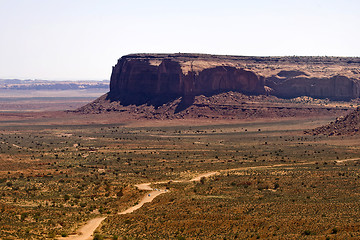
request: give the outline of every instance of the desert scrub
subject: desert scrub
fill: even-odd
[[[0,127],[0,236],[4,238],[38,239],[72,233],[87,220],[100,214],[110,214],[100,234],[108,238],[129,236],[135,238],[150,238],[151,234],[160,238],[219,238],[252,237],[269,238],[273,235],[290,237],[291,225],[298,237],[307,229],[318,238],[326,235],[340,237],[357,236],[358,188],[359,174],[356,160],[337,164],[336,160],[358,157],[359,146],[349,145],[340,137],[309,136],[289,129],[303,128],[301,120],[284,122],[225,124],[201,126],[127,127],[120,124],[63,126],[50,124],[42,126],[30,125]],[[121,216],[114,215],[135,204],[146,192],[137,190],[133,185],[139,183],[192,178],[200,173],[225,169],[275,165],[285,163],[284,167],[238,171],[205,179],[202,183],[174,183],[164,184],[171,192],[162,195],[132,214]],[[332,234],[335,225],[338,232]],[[351,220],[347,223],[346,216]]]
[[[262,170],[253,170],[235,171],[231,173],[214,176],[201,183],[177,183],[170,184],[171,192],[160,196],[149,205],[145,206],[132,214],[109,217],[105,222],[102,231],[109,235],[115,234],[121,236],[149,239],[149,236],[160,238],[175,239],[180,236],[191,239],[196,238],[203,238],[212,239],[227,238],[232,239],[240,236],[246,238],[258,237],[266,239],[280,237],[291,239],[297,239],[304,235],[310,235],[319,238],[324,238],[330,234],[337,234],[337,237],[346,238],[352,236],[360,236],[359,227],[359,217],[357,213],[360,209],[359,198],[352,190],[359,188],[355,182],[349,182],[346,177],[337,175],[345,167],[338,165],[326,165],[320,171],[313,166],[301,166],[290,169],[277,168]],[[357,173],[357,167],[355,163],[347,165],[349,177]],[[348,231],[339,231],[334,225],[341,226]],[[265,185],[269,187],[259,187]]]

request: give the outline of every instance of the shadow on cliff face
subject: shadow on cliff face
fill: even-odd
[[[195,100],[195,96],[184,96],[182,97],[180,102],[176,108],[174,114],[175,112],[175,114],[180,112],[186,109],[192,105],[193,105],[193,104]]]
[[[116,102],[115,101],[124,106],[128,106],[132,105],[139,106],[144,104],[154,106],[156,109],[163,105],[173,101],[179,98],[181,98],[179,103],[175,110],[175,113],[181,112],[193,104],[195,97],[193,96],[189,96],[167,95],[150,95],[142,94],[124,93],[118,94],[120,93],[113,93],[109,92],[106,98],[112,102]]]
[[[167,95],[163,94],[159,95],[154,95],[134,93],[119,93],[109,92],[106,97],[106,100],[109,100],[111,102],[116,102],[120,105],[125,106],[138,106],[145,105],[152,106],[156,109],[167,104],[176,102],[176,105],[174,107],[174,115],[185,110],[195,104],[195,99],[197,95]],[[210,92],[202,94],[201,95],[208,98],[222,93],[226,93],[228,91],[213,91],[215,92]],[[239,93],[246,94],[246,93],[238,91]]]

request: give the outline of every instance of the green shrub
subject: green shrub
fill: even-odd
[[[66,194],[65,196],[64,194],[64,200],[65,202],[69,200],[70,198],[70,196]]]
[[[99,234],[95,234],[94,238],[92,239],[95,240],[102,240],[105,238],[103,236]]]

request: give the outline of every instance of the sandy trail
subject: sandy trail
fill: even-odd
[[[346,159],[340,160],[336,160],[336,163],[341,163],[349,161],[355,161],[360,160],[360,158],[355,158],[351,159]]]
[[[119,213],[120,215],[125,214],[131,213],[136,210],[140,208],[146,203],[150,202],[158,196],[166,192],[168,190],[156,189],[155,190],[149,186],[153,183],[144,183],[142,184],[134,185],[140,190],[142,190],[151,191],[144,196],[139,203],[132,207],[131,207],[124,211]],[[161,183],[163,183],[162,181]]]
[[[89,221],[77,231],[79,233],[76,235],[71,235],[67,237],[61,238],[58,239],[69,240],[89,240],[93,238],[92,236],[95,231],[101,223],[106,217],[100,217],[98,218],[92,219]]]
[[[244,167],[231,169],[227,169],[216,171],[209,172],[200,174],[190,180],[172,180],[159,182],[149,183],[143,183],[135,185],[139,190],[150,191],[141,199],[139,203],[129,208],[122,212],[117,213],[120,215],[132,213],[142,207],[146,203],[153,201],[156,197],[164,193],[169,192],[169,190],[163,189],[154,189],[150,186],[153,184],[161,184],[170,182],[194,182],[199,181],[203,178],[207,178],[211,176],[226,172],[237,171],[241,171],[253,169],[263,169],[279,167],[283,167],[305,165],[311,165],[317,163],[313,161],[311,162],[294,163],[286,164],[277,164],[264,166]],[[99,217],[89,221],[77,231],[77,235],[72,235],[58,239],[65,240],[91,240],[95,231],[106,217]],[[351,158],[353,159],[333,160],[337,163],[341,163],[349,161],[355,161],[360,160],[360,158]]]
[[[220,173],[220,171],[213,171],[215,172],[210,172],[201,174],[194,178],[190,180],[190,182],[199,181],[202,179],[200,178],[206,178]]]
[[[106,219],[106,217],[98,217],[100,218],[96,218],[89,221],[83,226],[78,230],[76,235],[71,235],[67,237],[60,238],[58,239],[65,240],[89,240],[93,239],[93,235],[96,229],[98,228],[102,221]],[[156,189],[151,188],[150,185],[154,183],[141,183],[143,184],[134,185],[140,190],[150,191],[141,199],[139,203],[118,214],[122,215],[131,213],[140,208],[146,203],[150,202],[156,198],[158,196],[164,193],[168,192],[168,190]],[[158,182],[154,184],[161,183],[167,183],[165,182]]]

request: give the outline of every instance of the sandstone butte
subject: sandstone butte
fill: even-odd
[[[303,96],[308,96],[314,98],[327,98],[331,100],[350,100],[360,97],[360,58],[352,57],[262,57],[230,56],[199,54],[180,54],[132,54],[121,57],[113,68],[110,84],[110,90],[108,97],[112,100],[119,100],[123,103],[136,104],[145,102],[150,99],[159,98],[163,100],[167,98],[171,99],[182,97],[184,101],[191,101],[196,95],[208,95],[231,91],[239,92],[250,95],[271,95],[282,98],[293,98]]]

